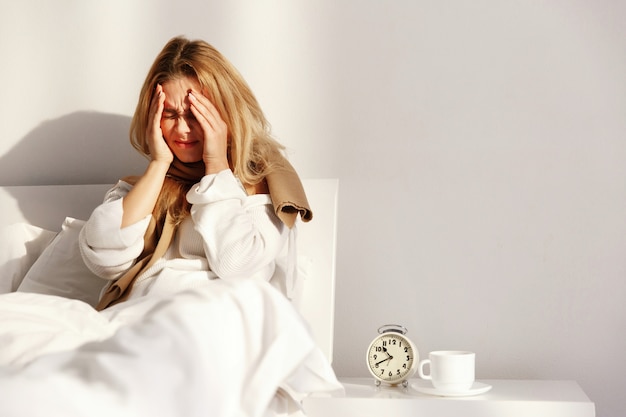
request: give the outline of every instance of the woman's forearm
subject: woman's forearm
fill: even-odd
[[[121,227],[123,228],[133,224],[143,219],[153,211],[169,167],[168,163],[153,160],[149,164],[144,174],[123,199],[123,215]]]

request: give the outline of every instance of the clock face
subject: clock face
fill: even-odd
[[[419,361],[418,354],[409,340],[400,334],[395,332],[388,332],[382,334],[372,341],[368,350],[367,357],[368,368],[374,377],[382,381],[392,384],[396,384],[410,377],[415,371],[414,364]]]

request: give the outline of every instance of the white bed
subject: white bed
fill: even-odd
[[[217,281],[204,288],[184,291],[163,299],[135,300],[98,313],[89,304],[93,304],[87,293],[93,293],[94,280],[81,291],[58,292],[54,287],[62,274],[67,285],[84,270],[77,266],[71,245],[63,246],[63,238],[69,242],[96,205],[100,203],[110,184],[0,187],[1,228],[0,245],[0,328],[0,415],[53,415],[74,416],[93,415],[252,416],[299,415],[298,402],[309,393],[340,389],[331,370],[333,331],[337,193],[338,183],[332,179],[304,180],[305,189],[315,216],[311,223],[298,225],[299,282],[294,300],[290,303],[268,285],[253,283],[229,284]],[[61,254],[62,262],[49,253]]]

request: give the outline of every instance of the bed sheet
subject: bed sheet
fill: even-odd
[[[44,294],[14,293],[0,295],[0,394],[0,415],[5,416],[137,416],[259,416],[298,415],[300,400],[311,393],[342,389],[324,355],[316,346],[304,321],[289,302],[266,282],[247,281],[229,282],[214,280],[193,288],[166,295],[139,298],[99,312],[84,302]]]

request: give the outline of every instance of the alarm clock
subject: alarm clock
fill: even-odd
[[[402,384],[404,387],[408,386],[408,380],[415,372],[419,363],[419,353],[412,341],[406,336],[407,330],[405,327],[398,325],[383,325],[378,330],[379,335],[374,338],[368,347],[366,361],[368,369],[374,378],[377,386],[383,383],[394,385]]]

